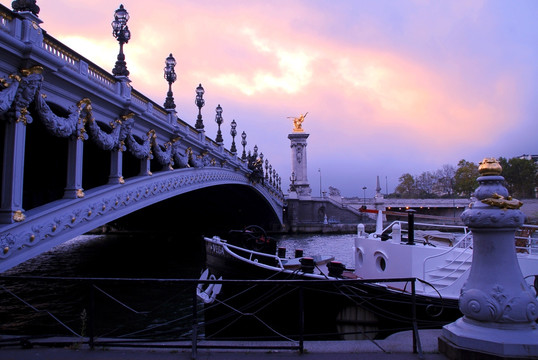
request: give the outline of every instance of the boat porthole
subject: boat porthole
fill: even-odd
[[[386,268],[386,259],[382,256],[377,256],[376,261],[376,266],[379,272],[384,272]]]

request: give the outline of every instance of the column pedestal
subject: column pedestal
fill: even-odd
[[[462,288],[459,300],[459,307],[464,316],[456,321],[443,327],[439,350],[452,359],[503,359],[514,358],[523,359],[538,358],[538,330],[536,322],[538,315],[538,303],[535,293],[523,277],[516,254],[515,241],[515,232],[523,223],[525,218],[519,207],[523,204],[516,199],[512,199],[503,185],[504,179],[500,174],[502,169],[496,159],[486,159],[480,164],[479,172],[483,175],[477,179],[479,186],[474,193],[476,199],[461,216],[464,223],[473,233],[473,257],[469,276]]]
[[[304,200],[311,199],[311,193],[312,191],[308,182],[307,175],[307,139],[310,135],[301,132],[297,132],[287,135],[291,142],[291,155],[292,171],[295,175],[296,179],[294,183],[295,192],[296,192],[299,199]]]

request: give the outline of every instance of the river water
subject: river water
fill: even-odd
[[[198,279],[205,266],[203,239],[177,235],[119,234],[115,235],[83,235],[69,241],[8,271],[4,275],[25,276],[117,278],[170,279]],[[96,335],[113,337],[160,336],[179,332],[187,336],[190,330],[192,307],[192,292],[185,286],[174,283],[125,283],[117,282],[100,282],[95,300],[98,311],[96,322],[104,325]],[[88,286],[80,282],[63,280],[51,282],[36,281],[0,282],[0,334],[32,334],[85,335],[88,330],[88,313],[89,296]],[[288,256],[292,256],[296,249],[302,249],[305,256],[324,254],[331,255],[350,268],[354,267],[352,251],[354,235],[282,235],[277,237],[278,246],[286,247]]]

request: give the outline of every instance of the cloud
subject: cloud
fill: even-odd
[[[297,93],[305,89],[312,79],[313,73],[311,68],[311,64],[315,59],[315,55],[299,50],[289,48],[289,44],[284,45],[272,43],[270,40],[260,37],[254,29],[245,28],[242,32],[245,36],[245,42],[250,43],[255,52],[264,56],[272,58],[276,63],[273,68],[261,67],[254,67],[250,73],[231,72],[222,74],[217,76],[214,81],[218,86],[237,89],[242,93],[246,95],[252,95],[256,93],[273,92],[283,92],[289,94]]]
[[[249,133],[249,147],[257,143],[267,156],[284,165],[281,170],[283,178],[289,167],[289,149],[286,136],[292,127],[288,117],[310,112],[303,126],[309,134],[309,160],[314,167],[341,168],[343,173],[360,170],[361,176],[374,178],[381,165],[396,178],[404,172],[437,169],[431,167],[468,158],[482,152],[489,156],[514,156],[518,154],[490,154],[495,150],[537,152],[536,143],[530,134],[536,133],[536,96],[538,24],[532,16],[538,9],[536,2],[523,0],[513,4],[483,0],[447,2],[421,0],[356,2],[352,1],[208,1],[204,2],[155,0],[150,7],[143,1],[132,0],[124,5],[131,15],[129,23],[133,38],[124,46],[132,86],[160,104],[165,100],[167,85],[163,77],[164,60],[170,52],[176,57],[178,78],[173,89],[180,117],[193,124],[197,111],[194,102],[194,89],[201,82],[206,90],[206,105],[203,110],[207,134],[217,129],[212,119],[215,105],[222,104],[227,125],[233,118]],[[44,29],[108,71],[114,66],[118,49],[117,41],[112,37],[110,24],[115,7],[103,0],[86,3],[59,0],[40,5]],[[338,187],[336,170],[326,177],[334,176],[333,185]]]

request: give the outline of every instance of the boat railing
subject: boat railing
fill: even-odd
[[[523,224],[516,232],[515,237],[515,244],[517,253],[524,253],[532,255],[538,255],[538,225]],[[472,247],[472,236],[468,236],[471,232],[466,226],[456,225],[433,224],[429,223],[419,223],[415,222],[415,227],[422,226],[430,230],[436,230],[454,232],[460,232],[465,235],[458,240],[450,245],[453,247],[467,249]],[[393,226],[397,224],[400,226],[402,233],[407,233],[408,222],[398,220],[391,223],[383,229],[382,233],[390,233]]]
[[[450,271],[445,271],[443,276],[436,277],[436,281],[440,282],[451,278],[455,279],[451,282],[446,283],[441,287],[445,288],[451,285],[457,281],[461,275],[454,277],[455,274],[467,271],[469,268],[468,264],[472,258],[472,252],[464,250],[472,249],[473,241],[472,232],[466,232],[453,246],[444,252],[425,258],[423,262],[423,279],[428,280],[429,275],[443,269]],[[538,254],[538,231],[538,225],[523,225],[516,231],[515,238],[515,243],[516,253],[534,255]],[[457,254],[453,257],[442,266],[437,266],[433,265],[428,268],[428,265],[434,263],[436,259],[445,257],[450,253]],[[423,284],[425,292],[426,290],[427,284]],[[436,289],[440,289],[439,284],[437,284]],[[460,251],[455,250],[460,248]]]
[[[438,230],[442,232],[454,232],[466,234],[470,233],[469,229],[466,226],[458,225],[437,224],[414,222],[415,228],[419,227],[423,227],[429,230]],[[382,233],[390,233],[394,225],[398,224],[400,227],[402,233],[408,233],[408,222],[406,221],[396,220],[391,223],[383,229]]]
[[[444,274],[444,275],[437,278],[437,282],[443,281],[454,276],[454,274],[464,272],[468,270],[468,264],[472,258],[472,252],[464,251],[472,248],[473,241],[472,240],[472,232],[468,232],[459,238],[459,240],[454,245],[447,250],[439,254],[433,255],[425,258],[423,262],[423,279],[428,281],[428,275],[429,275],[442,269],[451,269]],[[445,258],[450,253],[455,253],[455,256],[441,266],[434,266],[428,267],[429,264],[434,262],[434,259]],[[457,281],[461,275],[456,277],[453,281],[444,284],[443,288],[448,287]],[[423,283],[424,291],[425,293],[429,285]],[[439,284],[436,284],[436,289],[439,290]]]
[[[272,266],[276,266],[282,269],[284,268],[281,260],[278,256],[271,254],[256,251],[233,245],[229,243],[225,243],[225,246],[229,248],[237,251],[237,253],[233,252],[238,256],[240,256],[249,261],[253,262],[260,263],[260,257],[267,259],[267,262],[262,260],[261,264],[267,264]],[[248,253],[248,257],[241,256],[240,253]]]

